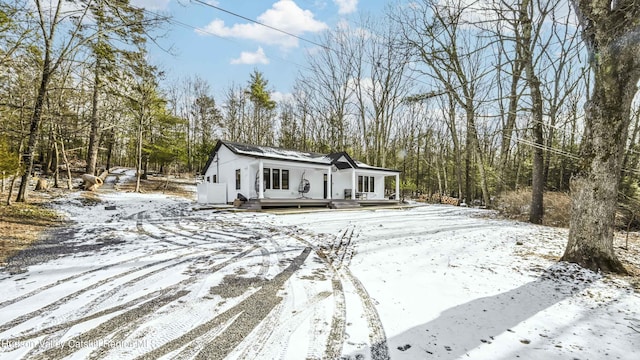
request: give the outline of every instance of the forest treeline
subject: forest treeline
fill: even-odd
[[[386,13],[360,17],[357,25],[342,23],[313,41],[320,45],[310,52],[289,95],[275,101],[267,77],[257,69],[222,91],[214,92],[215,84],[197,75],[177,80],[148,61],[147,50],[157,42],[153,35],[171,30],[171,18],[134,7],[126,0],[31,1],[11,0],[0,2],[0,170],[3,177],[26,180],[34,163],[57,183],[67,178],[66,169],[81,168],[88,173],[115,166],[138,166],[145,171],[199,173],[218,139],[316,152],[347,151],[355,158],[372,165],[402,170],[402,189],[415,193],[438,193],[488,203],[500,192],[527,187],[533,188],[532,222],[541,222],[543,190],[569,191],[569,180],[581,165],[580,149],[585,137],[584,107],[594,80],[575,15],[568,3],[549,0],[519,0],[479,2],[425,0],[391,5]],[[624,152],[622,193],[633,198],[637,184],[639,109],[636,103]],[[24,200],[26,189],[20,188],[16,198]]]

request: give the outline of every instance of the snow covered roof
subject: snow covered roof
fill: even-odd
[[[304,162],[327,165],[328,166],[332,164],[332,159],[324,154],[297,151],[273,147],[252,145],[225,141],[219,141],[222,143],[234,153],[240,155],[245,155],[258,158],[265,158],[281,160],[286,160]]]
[[[255,145],[219,140],[202,172],[206,172],[215,155],[223,144],[235,154],[258,158],[275,160],[290,161],[329,166],[334,165],[341,170],[350,168],[363,169],[392,172],[400,172],[395,170],[371,166],[353,159],[345,152],[340,152],[325,154],[299,151],[274,147]]]

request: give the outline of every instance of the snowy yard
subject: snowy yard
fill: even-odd
[[[442,206],[426,206],[404,209],[312,212],[280,215],[247,212],[193,211],[194,202],[162,195],[125,193],[106,189],[100,193],[100,201],[90,201],[78,194],[55,202],[75,222],[69,227],[53,230],[50,237],[12,259],[0,273],[0,359],[106,358],[115,359],[340,359],[640,359],[640,293],[631,286],[628,278],[605,277],[552,260],[562,255],[567,231],[488,218],[479,210]]]

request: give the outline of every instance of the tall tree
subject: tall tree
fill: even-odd
[[[317,53],[308,55],[309,66],[311,71],[305,75],[306,86],[310,87],[312,91],[305,92],[313,96],[309,100],[312,104],[315,126],[317,151],[345,151],[348,141],[349,124],[348,119],[349,103],[353,93],[353,85],[354,77],[353,64],[357,63],[357,52],[351,41],[351,30],[344,26],[340,26],[336,29],[325,33],[321,42],[322,46]]]
[[[33,155],[36,149],[36,145],[44,104],[48,89],[50,79],[55,71],[70,52],[83,43],[79,35],[88,12],[88,7],[80,8],[73,19],[71,28],[66,39],[58,39],[57,34],[59,27],[63,26],[63,19],[65,15],[62,10],[63,1],[57,1],[50,9],[39,0],[35,0],[36,10],[42,45],[41,53],[42,57],[39,78],[39,84],[30,121],[28,141],[21,158],[25,166],[25,171],[22,177],[16,201],[21,202],[26,201],[26,193],[33,166]],[[61,47],[55,52],[56,46]]]
[[[268,88],[268,81],[261,72],[256,70],[250,75],[249,86],[247,93],[253,107],[253,114],[251,127],[253,134],[253,143],[261,145],[274,145],[273,121],[275,117],[274,111],[276,107],[276,102],[271,99],[270,91]]]
[[[421,0],[413,3],[411,12],[401,15],[399,20],[403,35],[403,41],[418,61],[426,65],[426,69],[415,69],[423,75],[436,81],[441,88],[438,92],[448,93],[463,110],[466,117],[466,169],[465,196],[469,200],[473,199],[471,173],[471,162],[476,159],[480,177],[480,186],[484,203],[490,204],[490,196],[488,182],[488,171],[484,151],[479,138],[478,113],[482,83],[487,74],[484,50],[488,49],[484,39],[471,31],[470,23],[465,18],[473,11],[460,0],[454,0],[447,2],[446,6],[435,0]]]
[[[373,18],[362,22],[367,30],[355,30],[351,32],[355,39],[351,43],[355,53],[353,67],[353,78],[354,94],[357,101],[356,112],[359,118],[360,135],[363,139],[363,160],[372,165],[385,166],[387,154],[385,150],[389,147],[392,130],[398,110],[402,105],[410,84],[410,79],[407,75],[408,54],[402,52],[397,46],[400,40],[400,34],[396,23],[388,21],[377,21]]]
[[[536,8],[533,0],[523,0],[520,4],[520,22],[522,26],[522,32],[521,41],[515,45],[521,47],[520,53],[525,72],[531,99],[531,116],[534,148],[533,149],[532,190],[532,195],[529,222],[536,224],[541,224],[543,219],[544,211],[543,203],[544,185],[544,144],[543,121],[543,100],[541,90],[541,82],[535,67],[534,51],[536,44],[536,39],[540,32],[541,21],[536,25],[537,29],[534,29],[533,18],[534,9]]]
[[[89,42],[94,61],[92,98],[91,102],[90,131],[88,141],[87,161],[86,172],[91,174],[95,172],[98,159],[98,151],[102,128],[102,117],[99,111],[100,104],[99,99],[103,91],[102,84],[105,77],[111,83],[117,83],[118,78],[113,73],[116,67],[117,57],[118,52],[127,51],[149,33],[152,27],[158,26],[163,19],[159,17],[145,18],[141,9],[131,5],[129,0],[114,1],[102,0],[94,0],[87,3],[91,13],[92,23],[84,26],[88,29],[88,35],[94,38]],[[120,47],[116,46],[116,42]]]
[[[222,114],[216,104],[215,100],[212,95],[202,94],[194,100],[192,111],[193,118],[199,126],[195,127],[197,143],[195,145],[194,163],[198,169],[202,169],[215,145],[216,139],[220,137],[221,133],[220,128],[222,124]]]
[[[634,0],[573,0],[582,30],[583,40],[586,44],[590,57],[590,66],[594,77],[593,92],[588,102],[585,118],[585,138],[581,148],[582,161],[579,174],[572,179],[571,186],[572,205],[569,238],[565,252],[561,260],[577,263],[588,269],[622,273],[626,271],[614,252],[613,241],[614,222],[622,163],[631,115],[631,106],[638,89],[640,77],[640,3]]]
[[[106,33],[117,33],[121,37],[127,39],[133,39],[132,42],[139,41],[146,22],[141,10],[129,6],[128,0],[114,2],[86,0],[69,2],[62,0],[46,2],[35,0],[35,15],[37,19],[39,55],[40,68],[38,72],[38,87],[31,116],[27,144],[22,155],[22,160],[26,166],[26,170],[22,177],[16,201],[25,201],[27,189],[33,164],[33,158],[37,143],[44,105],[49,89],[49,84],[55,73],[64,61],[69,61],[79,48],[92,43]],[[125,19],[119,18],[116,22],[96,21],[95,15],[101,13],[106,6],[112,6],[114,13],[121,14],[128,11],[134,14]],[[97,45],[105,42],[97,41]],[[154,22],[159,20],[154,18]]]

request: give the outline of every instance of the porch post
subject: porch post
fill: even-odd
[[[400,175],[398,172],[395,176],[396,189],[395,190],[395,200],[399,200],[400,198],[400,185],[399,181],[400,179]]]
[[[351,199],[354,200],[356,199],[356,193],[357,189],[356,188],[356,178],[355,169],[352,169],[352,184],[351,186],[352,190],[351,195]]]
[[[258,198],[260,199],[264,199],[264,177],[263,179],[264,173],[264,166],[263,161],[261,158],[259,161],[259,168],[258,170],[259,172],[257,176],[259,184]]]
[[[327,199],[331,200],[332,198],[332,170],[330,165],[327,169],[327,195],[328,195]]]

